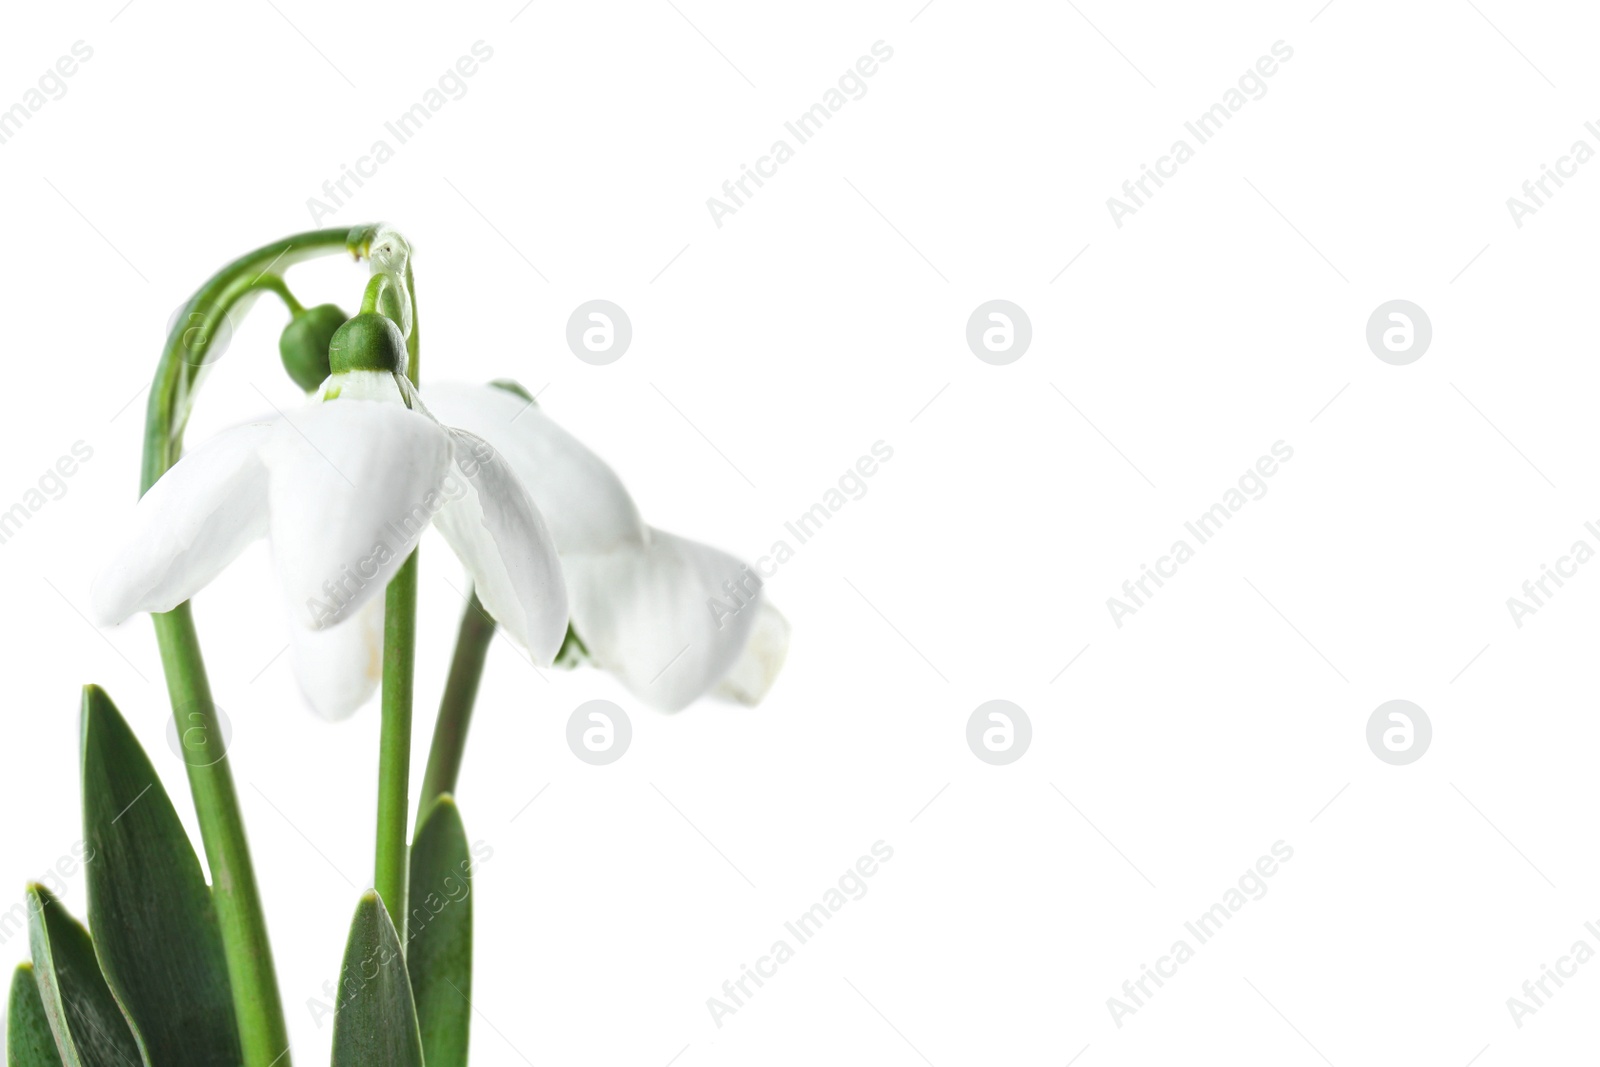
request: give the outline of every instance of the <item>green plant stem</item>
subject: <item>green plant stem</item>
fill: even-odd
[[[420,317],[416,299],[416,289],[413,271],[408,258],[405,276],[405,283],[411,306],[412,328],[407,338],[408,354],[408,372],[413,385],[420,385]]]
[[[481,605],[474,591],[464,612],[433,736],[418,809],[417,824],[419,828],[431,805],[442,795],[455,793],[473,711],[488,651],[497,626]]]
[[[375,274],[370,279],[364,293],[360,308],[360,313],[382,313],[399,323],[400,302],[405,298],[396,291],[399,283],[388,274]]]
[[[219,760],[203,767],[204,760],[186,759],[188,776],[212,883],[246,1067],[289,1067],[288,1038],[269,940],[238,800],[190,610],[187,603],[153,618],[174,714],[201,716],[207,745],[216,744]],[[168,336],[148,400],[140,493],[148,490],[179,458],[201,366],[213,357],[211,343],[228,324],[230,314],[245,307],[263,289],[278,291],[282,281],[271,273],[307,259],[347,249],[352,231],[341,229],[305,233],[264,246],[224,267],[191,297]]]
[[[292,315],[297,316],[304,312],[304,307],[288,288],[284,280],[276,275],[264,275],[257,280],[256,288],[273,292],[278,295]]]
[[[373,883],[398,930],[406,914],[406,887],[408,867],[407,832],[415,646],[415,612],[417,596],[417,553],[413,552],[386,590],[384,656],[383,660],[375,875]]]
[[[168,613],[152,615],[173,709],[189,727],[185,734],[186,766],[208,864],[213,876],[212,894],[222,935],[241,1042],[249,1066],[288,1062],[288,1040],[278,993],[274,964],[247,839],[226,751],[226,739],[213,701],[189,604],[185,602]],[[193,741],[198,733],[204,738],[197,749]]]
[[[355,231],[331,229],[297,235],[266,245],[224,267],[193,295],[179,315],[166,344],[149,395],[140,493],[148,490],[182,454],[182,437],[194,398],[200,367],[216,357],[208,350],[213,339],[224,334],[234,311],[242,311],[261,290],[276,290],[276,273],[309,259],[348,249],[347,241]]]
[[[380,747],[374,884],[397,930],[405,928],[409,866],[407,833],[416,629],[418,550],[414,550],[386,589],[384,650],[382,676]],[[409,375],[414,386],[418,381],[417,354],[419,347],[414,287],[408,262],[406,277],[407,292],[412,298],[412,328],[407,337]],[[363,307],[370,301],[379,308],[384,276],[375,276],[369,284]]]

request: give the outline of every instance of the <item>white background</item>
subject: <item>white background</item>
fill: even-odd
[[[2,887],[17,894],[77,840],[76,687],[101,682],[132,721],[192,828],[182,766],[163,741],[164,689],[148,623],[97,635],[80,616],[94,569],[135,497],[144,395],[170,313],[223,261],[314,223],[307,205],[480,39],[494,57],[323,226],[391,220],[416,246],[425,379],[515,377],[618,469],[653,524],[755,558],[880,439],[895,456],[767,586],[795,628],[787,669],[764,706],[653,714],[595,671],[537,676],[503,644],[491,654],[460,795],[470,834],[495,850],[477,878],[476,1063],[984,1063],[1535,1064],[1592,1056],[1600,963],[1588,964],[1518,1029],[1505,1003],[1600,920],[1593,767],[1600,564],[1588,566],[1518,629],[1505,603],[1599,519],[1594,318],[1600,163],[1587,166],[1518,229],[1505,202],[1600,119],[1594,14],[1583,5],[1484,1],[1184,4],[720,3],[333,5],[109,2],[12,10],[0,46],[4,107],[81,39],[94,55],[0,152],[7,390],[0,510],[81,439],[95,456],[0,552],[6,678]],[[196,615],[232,745],[299,1063],[325,1062],[331,1032],[305,1006],[336,973],[357,891],[370,881],[377,708],[332,728],[305,710],[283,657],[286,631],[259,547],[196,600]],[[276,363],[282,310],[264,300],[207,383],[189,439],[298,398]],[[1104,603],[1281,439],[1295,454],[1230,524],[1119,630]],[[895,855],[827,928],[718,1029],[705,1005],[879,839]],[[894,58],[721,229],[704,204],[881,39]],[[1295,854],[1228,926],[1119,1029],[1106,1004],[1280,839]],[[1105,205],[1281,39],[1294,58],[1121,229]],[[415,773],[420,773],[465,579],[440,541],[425,541]],[[633,713],[634,748],[612,767],[582,765],[562,739],[571,709],[602,696]],[[626,308],[636,337],[620,362],[593,368],[565,348],[566,316],[596,296]],[[1380,763],[1364,741],[1368,715],[1394,697],[1418,702],[1434,723],[1432,748],[1410,767]],[[1032,749],[1007,768],[981,764],[964,742],[967,716],[999,697],[1032,716]],[[1027,309],[1033,346],[1009,367],[983,364],[965,346],[966,318],[992,297]],[[1363,338],[1373,308],[1400,297],[1427,310],[1434,342],[1411,366],[1380,363]],[[303,301],[357,304],[363,271],[332,259],[290,274]]]

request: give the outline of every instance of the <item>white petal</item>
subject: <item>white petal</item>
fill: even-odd
[[[329,721],[338,721],[349,717],[372,697],[381,679],[383,648],[384,599],[376,596],[345,622],[316,631],[291,623],[290,630],[292,664],[303,695],[316,713]]]
[[[738,660],[714,690],[717,695],[748,706],[755,706],[761,702],[774,684],[787,656],[791,626],[781,613],[763,598],[755,625]]]
[[[652,528],[646,548],[564,556],[575,629],[597,665],[617,675],[636,697],[661,710],[678,711],[712,689],[731,669],[746,646],[760,611],[759,577],[742,562],[718,550]]]
[[[539,512],[509,466],[485,440],[465,431],[450,429],[459,479],[453,479],[447,501],[434,521],[468,569],[477,594],[491,616],[542,665],[548,665],[560,649],[567,627],[567,594],[556,547]]]
[[[496,385],[428,384],[423,394],[430,411],[446,425],[460,427],[485,439],[503,455],[545,519],[560,552],[603,552],[627,545],[642,546],[647,532],[637,509],[617,475],[594,453],[548,417],[539,407]]]
[[[140,611],[162,612],[171,610],[203,588],[250,544],[267,533],[267,473],[259,454],[276,424],[258,421],[223,431],[184,456],[144,495],[120,533],[118,551],[94,581],[91,596],[92,612],[102,624],[113,625]]]
[[[277,425],[262,452],[268,471],[273,551],[294,625],[315,629],[338,624],[384,590],[444,501],[445,483],[451,470],[449,435],[431,418],[388,403],[341,399],[300,409]]]

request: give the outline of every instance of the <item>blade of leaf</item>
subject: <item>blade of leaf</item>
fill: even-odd
[[[369,890],[360,901],[352,925],[341,976],[333,1037],[332,1067],[421,1067],[424,1063],[412,991],[398,935],[378,894]]]
[[[430,1067],[466,1067],[471,1016],[472,935],[471,855],[462,820],[452,796],[444,795],[435,802],[417,833],[411,853],[407,958],[426,1064]]]
[[[65,909],[43,886],[31,885],[27,891],[30,916],[30,941],[40,998],[57,1046],[67,1067],[137,1067],[144,1062],[137,1041],[102,975],[88,931],[67,913]]]
[[[89,916],[104,977],[125,1009],[151,1062],[158,1064],[238,1064],[242,1056],[227,967],[210,890],[192,846],[155,769],[109,697],[98,686],[86,686],[83,695],[82,750],[84,838],[93,860],[86,864]]]
[[[7,1035],[7,1067],[62,1067],[62,1061],[51,1030],[32,965],[24,962],[15,972],[9,996]]]

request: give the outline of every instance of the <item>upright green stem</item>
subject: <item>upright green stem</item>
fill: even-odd
[[[420,315],[416,300],[416,290],[413,271],[408,259],[404,281],[410,299],[412,311],[412,327],[407,337],[408,355],[408,372],[414,386],[420,384]]]
[[[417,814],[419,828],[429,808],[442,795],[455,792],[473,710],[487,654],[497,626],[473,592],[463,615],[432,741]]]
[[[267,931],[238,800],[189,605],[153,617],[174,713],[200,717],[208,747],[215,746],[217,760],[185,760],[213,889],[246,1067],[289,1067],[288,1038]],[[281,291],[282,281],[272,273],[306,259],[347,249],[350,231],[339,229],[302,234],[262,247],[223,268],[190,298],[168,338],[153,381],[147,411],[140,492],[146,491],[178,460],[201,365],[215,357],[210,348],[229,322],[229,315],[263,290]]]
[[[390,583],[386,592],[384,649],[382,679],[379,779],[374,884],[397,930],[405,928],[409,866],[407,840],[417,592],[418,550],[414,550]],[[408,261],[405,282],[411,303],[412,327],[407,336],[408,372],[414,386],[418,381],[417,353],[419,347],[414,287]],[[362,306],[384,311],[382,297],[385,287],[394,283],[377,275],[370,283]]]
[[[402,929],[407,907],[406,896],[408,868],[407,833],[417,590],[417,556],[414,551],[390,583],[386,593],[377,823],[375,876],[374,884],[397,929]]]

